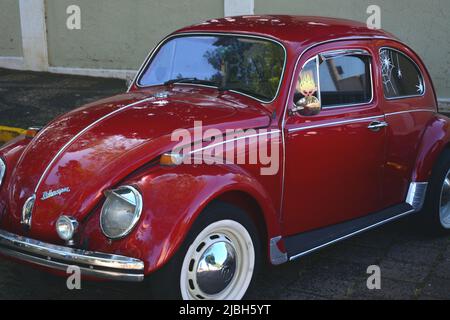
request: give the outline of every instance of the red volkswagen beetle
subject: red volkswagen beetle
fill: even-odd
[[[449,119],[437,113],[436,96],[430,76],[420,58],[407,46],[391,35],[356,22],[328,18],[285,16],[243,16],[212,20],[179,30],[166,38],[151,52],[126,93],[86,105],[59,117],[40,130],[33,130],[0,148],[0,254],[65,275],[68,266],[77,266],[87,278],[132,281],[150,280],[149,288],[158,292],[158,297],[178,297],[186,299],[239,299],[244,296],[260,263],[266,261],[278,265],[385,223],[423,210],[422,217],[435,230],[450,230],[450,138]]]

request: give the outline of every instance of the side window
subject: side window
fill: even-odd
[[[382,48],[380,51],[380,64],[383,82],[384,96],[390,99],[423,95],[425,90],[424,85],[423,78],[416,64],[409,58],[399,51],[392,49]]]
[[[296,92],[294,98],[294,102],[296,106],[292,111],[298,111],[304,115],[310,115],[317,114],[320,108],[335,107],[348,105],[369,103],[372,98],[371,63],[370,56],[365,51],[359,50],[349,50],[348,52],[336,51],[321,54],[309,60],[304,66],[299,75],[296,87]]]
[[[372,98],[372,94],[370,64],[370,57],[367,55],[345,55],[329,58],[325,58],[320,65],[319,71],[320,85],[320,92],[323,108],[335,106],[357,104],[362,104],[370,102]]]

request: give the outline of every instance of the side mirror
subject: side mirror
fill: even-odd
[[[319,114],[321,110],[321,103],[317,97],[313,96],[308,96],[299,100],[291,110],[292,115],[293,114],[297,113],[304,116],[313,116]]]

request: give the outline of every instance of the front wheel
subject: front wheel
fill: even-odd
[[[252,279],[255,262],[255,251],[252,237],[246,228],[238,222],[233,220],[220,220],[209,225],[198,235],[190,246],[183,260],[181,271],[180,284],[181,294],[183,299],[188,300],[206,299],[211,300],[234,300],[241,299],[244,295],[248,288]]]
[[[161,289],[172,294],[162,296],[156,291],[156,298],[181,298],[185,300],[238,300],[243,298],[251,283],[256,272],[255,268],[259,263],[260,247],[258,233],[254,223],[245,212],[238,208],[222,202],[212,204],[203,212],[195,223],[181,248],[166,266],[155,276],[160,283],[156,289]]]

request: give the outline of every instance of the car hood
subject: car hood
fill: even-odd
[[[176,86],[170,90],[160,87],[141,92],[127,93],[109,98],[90,104],[61,116],[49,124],[30,142],[18,162],[9,181],[8,194],[10,216],[14,225],[19,225],[23,205],[28,198],[35,195],[31,232],[37,234],[53,225],[58,217],[63,214],[72,216],[81,221],[101,200],[105,190],[117,184],[128,175],[170,149],[179,142],[171,139],[172,132],[177,129],[185,129],[192,130],[195,121],[202,121],[203,131],[213,127],[220,130],[257,128],[269,126],[270,117],[267,111],[252,100],[232,94],[220,93],[213,89],[187,86]]]

